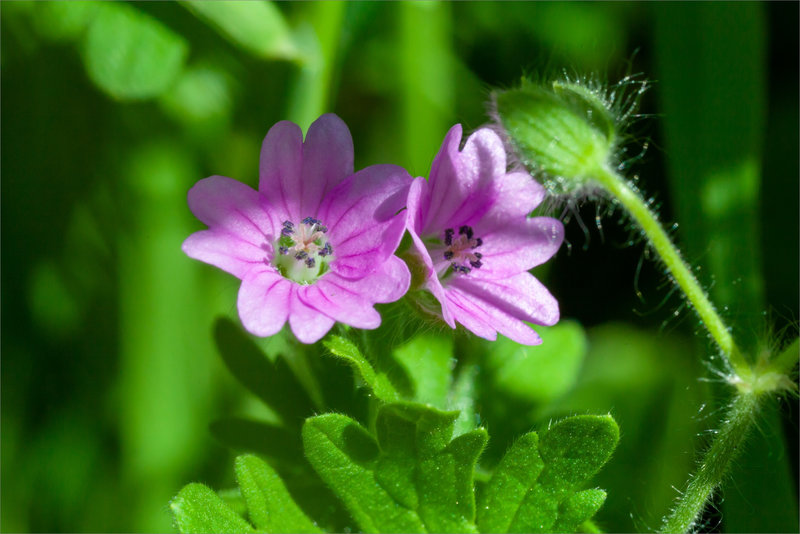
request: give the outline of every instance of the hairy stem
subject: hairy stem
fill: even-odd
[[[790,374],[794,367],[798,364],[798,360],[800,357],[800,340],[796,339],[778,355],[774,359],[770,364],[770,369],[774,372],[786,375]]]
[[[670,515],[664,519],[660,532],[671,533],[687,533],[693,526],[702,512],[713,491],[718,487],[739,451],[755,419],[755,415],[759,407],[760,394],[751,392],[737,394],[730,406],[722,427],[702,459],[700,466]]]
[[[650,208],[638,193],[630,186],[626,180],[607,167],[602,167],[594,178],[623,205],[632,218],[644,231],[650,244],[657,253],[673,278],[697,312],[709,333],[727,359],[736,375],[743,378],[750,376],[750,367],[735,343],[726,325],[675,246]]]

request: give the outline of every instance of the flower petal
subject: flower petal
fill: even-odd
[[[486,233],[476,230],[484,241],[479,250],[483,256],[482,260],[483,266],[479,269],[474,269],[469,275],[479,279],[495,278],[505,278],[530,269],[547,261],[559,250],[564,238],[564,228],[562,222],[549,217],[537,217],[533,218],[518,218],[516,222],[507,222],[505,227],[496,226],[494,231]]]
[[[463,224],[472,225],[491,207],[494,199],[496,184],[504,178],[506,167],[506,156],[502,141],[495,132],[485,128],[476,131],[468,139],[462,151],[458,152],[458,145],[461,135],[460,124],[451,129],[433,163],[430,178],[431,189],[428,206],[433,209],[424,222],[423,235]]]
[[[541,340],[537,333],[523,322],[486,303],[468,292],[453,288],[447,292],[448,301],[453,308],[453,313],[457,321],[462,324],[468,329],[480,337],[490,340],[495,340],[498,332],[518,343],[529,345],[536,345],[541,344]]]
[[[237,304],[240,318],[245,328],[251,333],[257,336],[266,337],[278,333],[286,322],[289,313],[292,296],[292,283],[284,278],[276,270],[265,267],[251,270],[243,279],[239,291]]]
[[[262,144],[259,169],[260,176],[259,183],[259,190],[280,212],[284,216],[293,221],[298,221],[306,215],[301,215],[302,182],[301,178],[303,158],[303,141],[301,128],[290,121],[282,121],[275,124],[268,132]]]
[[[323,337],[334,325],[335,321],[317,309],[306,304],[297,296],[297,290],[301,288],[296,284],[292,284],[292,289],[293,293],[290,302],[289,322],[292,331],[299,341],[303,343],[310,344],[314,343]]]
[[[241,182],[222,176],[212,176],[199,181],[188,192],[188,204],[193,214],[211,229],[226,232],[258,247],[270,242],[274,233],[274,224],[269,214],[268,203],[254,190]]]
[[[331,264],[331,269],[341,275],[350,278],[359,278],[377,270],[386,259],[394,253],[405,230],[405,206],[411,178],[403,168],[393,165],[374,165],[361,170],[345,180],[326,197],[322,204],[319,217],[329,227],[328,236],[333,248],[334,260]]]
[[[257,246],[223,231],[217,230],[202,230],[191,235],[182,243],[182,251],[191,258],[196,259],[215,266],[241,279],[256,264],[263,263],[267,254],[272,254],[272,246],[268,244],[266,249]]]
[[[377,311],[373,308],[373,304],[363,297],[359,292],[340,284],[329,275],[313,284],[298,289],[298,295],[304,303],[319,310],[324,310],[324,314],[332,319],[357,328],[370,329],[377,328],[380,324],[381,318]]]
[[[447,282],[446,291],[456,290],[469,295],[473,301],[480,301],[487,312],[492,315],[491,310],[495,310],[519,320],[547,326],[555,324],[559,318],[559,310],[558,303],[545,287],[530,273],[524,272],[511,277],[500,280],[479,279],[469,275],[463,276],[455,276]]]
[[[300,217],[317,216],[321,203],[328,193],[346,178],[353,174],[353,141],[348,127],[337,115],[328,113],[322,116],[312,123],[307,132],[302,152],[302,161]]]

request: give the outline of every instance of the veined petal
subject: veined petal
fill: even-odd
[[[310,344],[317,342],[320,339],[331,329],[335,321],[317,309],[306,304],[299,298],[297,291],[302,287],[296,284],[292,284],[292,296],[290,300],[290,304],[289,323],[292,331],[299,341],[303,343]]]
[[[240,318],[245,328],[254,335],[265,337],[278,333],[286,322],[290,309],[290,302],[292,298],[292,283],[284,278],[275,270],[266,266],[262,268],[256,268],[252,270],[244,277],[239,291],[237,304]]]
[[[377,328],[380,324],[381,318],[377,311],[373,308],[373,304],[360,293],[339,283],[330,276],[328,276],[311,285],[298,288],[298,295],[305,304],[319,310],[324,310],[324,314],[336,321],[344,323],[357,328],[370,329]]]
[[[272,253],[272,245],[268,244],[264,248],[256,246],[242,239],[220,230],[202,230],[191,235],[182,243],[182,251],[191,258],[196,259],[215,266],[241,279],[254,265],[265,262],[266,255]]]
[[[275,124],[268,132],[262,144],[259,169],[259,190],[274,206],[291,220],[299,220],[307,215],[301,215],[301,200],[303,192],[303,184],[301,178],[303,159],[303,141],[301,128],[290,121],[282,121]]]
[[[466,276],[455,276],[449,280],[446,289],[448,291],[456,290],[471,297],[473,301],[480,301],[485,310],[496,310],[516,319],[542,325],[549,326],[559,321],[559,310],[558,303],[545,287],[530,273],[524,272],[508,278],[498,280],[482,279]]]
[[[226,232],[256,246],[261,246],[266,242],[271,241],[274,234],[274,223],[270,217],[267,203],[256,191],[241,182],[222,176],[212,176],[199,181],[190,189],[187,196],[190,209],[195,216],[212,229]]]
[[[302,151],[302,173],[300,177],[302,192],[300,211],[300,217],[316,215],[324,198],[347,177],[353,174],[353,141],[349,130],[344,122],[337,116],[329,113],[322,116],[312,123],[307,132]]]
[[[517,318],[504,312],[469,293],[460,289],[452,288],[446,294],[456,320],[478,336],[490,340],[495,340],[498,332],[518,343],[529,345],[536,345],[541,344],[541,340],[537,333]]]
[[[333,247],[334,260],[331,265],[332,271],[349,278],[360,278],[376,270],[396,250],[405,228],[405,206],[411,178],[403,168],[393,165],[374,165],[355,173],[327,195],[321,207],[319,216],[329,228],[328,236]]]
[[[483,255],[481,268],[472,271],[469,275],[479,279],[504,278],[528,270],[545,262],[557,252],[564,240],[564,228],[562,222],[549,217],[536,217],[534,218],[519,218],[514,222],[508,222],[506,227],[495,226],[494,232],[480,233],[483,241],[480,251]]]

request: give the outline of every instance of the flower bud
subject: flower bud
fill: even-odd
[[[569,195],[589,184],[597,170],[608,164],[613,158],[619,137],[618,131],[623,120],[619,118],[612,105],[614,93],[607,98],[602,90],[567,81],[557,81],[547,85],[524,81],[521,87],[493,93],[494,114],[512,150],[527,169],[541,177],[546,188],[552,195]]]

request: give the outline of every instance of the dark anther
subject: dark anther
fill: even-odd
[[[482,254],[477,252],[473,254],[476,258],[480,259],[482,258]]]
[[[282,223],[283,227],[288,228],[293,228],[294,226],[294,224],[290,221],[287,220]]]
[[[305,251],[299,251],[295,256],[295,257],[297,260],[301,260],[307,257],[307,252]]]
[[[284,227],[281,231],[281,235],[286,236],[290,236],[293,232],[292,228],[288,227]]]
[[[479,268],[482,266],[482,262],[479,260],[475,261],[470,261],[470,265],[474,268],[478,269]]]
[[[318,227],[318,231],[323,232],[321,233],[326,233],[327,231],[328,230],[326,226],[321,225]]]
[[[332,253],[332,249],[329,243],[326,243],[324,247],[320,250],[319,249],[318,255],[324,257],[331,254]]]
[[[476,248],[481,246],[483,243],[482,239],[480,238],[476,238],[476,243],[474,247],[471,248]]]
[[[464,225],[466,226],[461,226],[459,229],[459,234],[463,234],[467,236],[468,239],[471,239],[473,236],[473,231],[471,227]]]
[[[280,246],[279,249],[280,254],[284,255],[288,254],[289,250],[288,248],[284,246]]]
[[[451,228],[449,228],[445,230],[445,244],[448,246],[452,245],[452,239],[454,234],[454,230]]]
[[[315,265],[315,259],[313,258],[308,258],[305,260],[305,264],[306,264],[308,268],[313,268]]]
[[[445,260],[450,260],[453,258],[454,254],[452,251],[448,250],[446,250],[443,255]]]

